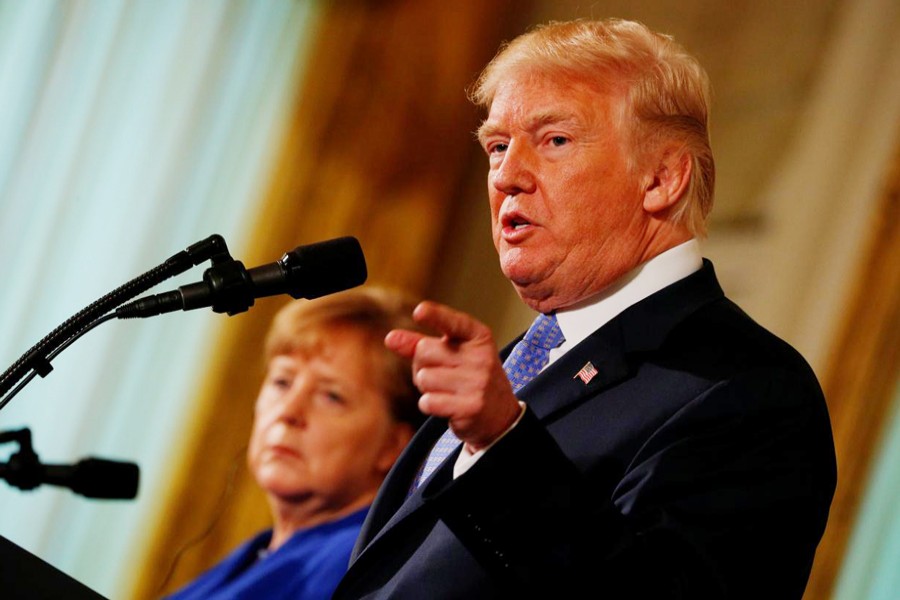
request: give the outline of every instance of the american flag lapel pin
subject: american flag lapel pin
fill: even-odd
[[[593,365],[591,362],[587,362],[576,374],[573,378],[574,379],[579,377],[586,386],[598,373],[597,369]]]

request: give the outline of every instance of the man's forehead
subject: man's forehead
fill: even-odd
[[[583,115],[571,107],[550,105],[545,107],[538,107],[532,110],[524,106],[513,107],[513,110],[496,113],[492,111],[479,128],[479,137],[484,137],[500,130],[504,130],[512,126],[529,130],[535,130],[548,125],[563,124],[578,125],[583,119]]]
[[[533,131],[548,125],[566,125],[574,127],[587,127],[593,125],[600,116],[610,110],[612,97],[609,92],[589,83],[567,81],[559,86],[553,81],[544,81],[536,85],[512,86],[498,88],[487,117],[478,130],[479,139],[507,130],[512,127]]]

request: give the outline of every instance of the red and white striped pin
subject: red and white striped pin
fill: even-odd
[[[576,374],[573,378],[574,379],[579,377],[586,386],[598,373],[597,369],[596,369],[591,362],[587,362]]]

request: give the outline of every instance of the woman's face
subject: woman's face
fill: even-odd
[[[313,356],[298,353],[276,356],[271,360],[256,403],[254,423],[248,451],[248,462],[255,479],[271,500],[303,505],[322,520],[342,515],[370,503],[382,480],[413,432],[408,425],[395,422],[390,413],[389,402],[381,389],[381,371],[373,362],[370,347],[362,333],[349,327],[339,327],[326,332],[321,350]]]

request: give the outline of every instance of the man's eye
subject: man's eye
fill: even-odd
[[[569,139],[563,136],[555,136],[551,138],[551,143],[555,146],[562,146],[568,143]]]
[[[489,154],[497,153],[506,151],[508,147],[508,144],[502,143],[496,143],[489,146],[488,151]]]

